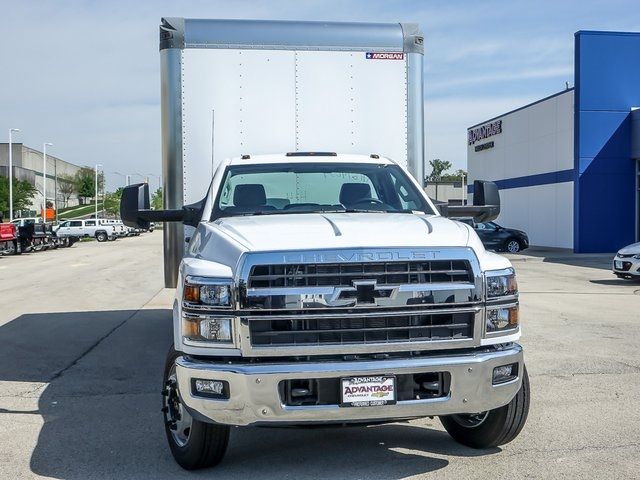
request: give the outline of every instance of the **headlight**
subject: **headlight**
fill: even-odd
[[[498,332],[517,328],[519,323],[519,310],[518,305],[513,306],[496,308],[487,308],[486,313],[486,333]]]
[[[231,304],[231,298],[232,294],[231,290],[232,282],[228,279],[220,279],[188,276],[185,281],[183,291],[183,299],[185,303],[194,306],[201,305],[230,308]]]
[[[515,271],[511,268],[501,270],[489,271],[485,272],[486,284],[486,291],[487,299],[492,299],[505,296],[516,295],[518,290]]]
[[[517,329],[519,325],[519,310],[517,298],[518,290],[514,268],[508,268],[506,269],[485,272],[486,292],[486,306],[485,329],[485,334],[498,333]]]
[[[640,254],[636,254],[638,255],[634,255],[633,258],[636,259],[640,259]]]
[[[185,340],[201,342],[209,342],[232,343],[232,318],[223,318],[201,315],[183,313],[182,321],[183,329],[183,336]]]

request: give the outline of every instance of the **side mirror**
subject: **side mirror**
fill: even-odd
[[[120,207],[120,215],[123,222],[126,226],[134,228],[148,229],[151,222],[182,222],[185,218],[185,210],[150,210],[149,187],[147,183],[141,183],[128,186],[124,188],[121,198]]]
[[[500,213],[500,201],[499,190],[496,184],[490,181],[476,180],[474,183],[473,205],[449,206],[443,206],[442,211],[444,216],[451,218],[472,217],[475,223],[479,223],[488,222],[496,219]]]
[[[150,221],[145,219],[140,213],[143,211],[148,211],[150,207],[149,192],[148,184],[142,183],[125,187],[122,193],[120,205],[120,215],[125,225],[134,228],[141,228],[145,229],[149,227]]]
[[[476,180],[474,183],[474,188],[473,205],[478,206],[495,206],[500,207],[500,201],[499,190],[496,184],[490,181]]]

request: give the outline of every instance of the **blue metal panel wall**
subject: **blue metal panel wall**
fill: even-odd
[[[575,34],[575,124],[574,233],[574,251],[579,252],[612,252],[635,240],[635,165],[631,155],[631,107],[640,106],[640,33],[593,32],[581,31]]]

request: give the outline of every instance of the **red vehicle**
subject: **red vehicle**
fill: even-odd
[[[18,242],[16,234],[16,226],[11,223],[0,223],[0,254],[14,254],[18,253]]]

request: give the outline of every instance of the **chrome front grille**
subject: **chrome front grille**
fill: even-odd
[[[239,271],[238,308],[243,354],[250,356],[308,355],[374,353],[461,348],[479,345],[482,328],[483,281],[479,264],[472,248],[443,247],[431,250],[411,248],[249,253],[241,260]]]
[[[288,318],[265,318],[249,320],[249,332],[252,346],[264,347],[269,346],[297,346],[394,343],[401,342],[427,342],[472,339],[474,332],[474,312],[462,312],[432,313],[428,312],[414,313],[404,313],[397,314],[379,314],[339,316],[300,316]]]
[[[315,263],[305,264],[285,264],[257,265],[253,266],[248,279],[248,288],[270,288],[344,286],[349,287],[353,286],[354,281],[367,280],[375,280],[378,285],[392,285],[434,283],[451,283],[470,282],[474,279],[468,260],[431,260],[433,261],[375,262],[340,263],[322,264]]]

